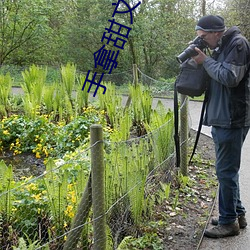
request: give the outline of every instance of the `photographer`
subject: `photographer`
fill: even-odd
[[[210,49],[213,50],[212,57],[206,56],[200,49],[194,48],[199,55],[191,57],[199,64],[203,64],[204,67],[211,79],[209,85],[206,112],[203,123],[208,126],[212,126],[212,135],[215,146],[216,158],[216,172],[219,183],[219,219],[212,219],[212,224],[215,226],[205,231],[206,237],[219,238],[229,236],[238,235],[241,228],[245,228],[247,224],[245,216],[246,211],[242,204],[240,199],[239,182],[239,174],[242,146],[249,129],[250,123],[250,79],[249,75],[250,53],[250,49],[248,41],[241,34],[240,30],[235,26],[225,31],[224,19],[219,16],[209,15],[201,18],[198,22],[195,28],[198,36],[204,39]]]

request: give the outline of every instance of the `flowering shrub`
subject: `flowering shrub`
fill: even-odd
[[[104,115],[93,108],[90,107],[85,109],[82,115],[74,119],[67,124],[63,121],[56,123],[51,121],[48,115],[37,116],[36,118],[32,119],[25,116],[21,116],[13,115],[7,118],[3,118],[0,122],[0,151],[2,152],[10,150],[15,155],[25,152],[33,152],[37,158],[53,156],[62,156],[65,152],[74,150],[89,139],[89,134],[90,126],[95,123],[103,123],[104,119]]]
[[[43,184],[39,180],[35,182],[29,182],[34,177],[30,176],[29,178],[24,177],[19,181],[17,185],[21,187],[15,191],[14,195],[15,199],[13,200],[12,217],[14,222],[13,225],[14,229],[18,230],[22,227],[22,232],[25,236],[26,233],[32,239],[37,231],[37,226],[41,221],[48,213],[48,201],[47,192]]]

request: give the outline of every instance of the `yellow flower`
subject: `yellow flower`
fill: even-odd
[[[42,150],[46,157],[48,157],[48,152],[46,147],[43,147],[43,150]]]
[[[40,201],[41,199],[41,193],[38,194],[34,195],[31,196],[37,201]]]
[[[74,195],[72,195],[71,199],[72,203],[76,203],[76,196]]]
[[[66,211],[64,211],[65,215],[70,216],[68,217],[72,218],[74,217],[73,206],[72,205],[68,205],[66,209]]]
[[[36,158],[41,158],[40,153],[38,152],[36,152]]]
[[[105,113],[105,110],[101,110],[100,113],[101,115],[105,115],[106,111]]]
[[[29,177],[23,176],[19,178],[26,181],[32,180],[30,179],[34,178],[31,176]]]
[[[10,150],[12,150],[15,144],[13,143],[11,143],[10,146]]]
[[[13,207],[12,209],[12,213],[13,212],[17,211],[17,208]]]
[[[3,133],[5,135],[9,135],[10,134],[8,130],[4,130]]]
[[[14,150],[13,156],[14,155],[18,155],[19,153],[19,151],[18,150]]]
[[[37,190],[37,185],[33,183],[30,183],[30,184],[26,186],[26,189],[29,191],[33,191]]]

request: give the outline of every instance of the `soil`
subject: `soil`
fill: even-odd
[[[175,188],[179,189],[179,198],[177,207],[173,210],[173,202],[167,202],[162,206],[158,207],[159,210],[166,215],[167,227],[161,228],[159,230],[158,235],[161,235],[164,243],[164,250],[192,250],[199,249],[203,237],[203,233],[205,229],[211,213],[214,207],[217,190],[217,185],[218,185],[215,173],[214,162],[215,162],[214,145],[212,139],[205,135],[201,134],[197,148],[196,155],[193,164],[189,165],[188,175],[191,180],[191,184],[187,184],[185,188],[181,188],[177,183]],[[191,131],[191,137],[192,139],[190,145],[192,147],[196,132]],[[172,200],[174,200],[177,194],[172,194]]]
[[[22,176],[28,177],[32,175],[33,176],[38,176],[44,173],[45,169],[45,166],[43,162],[44,159],[37,159],[34,154],[30,153],[24,153],[17,155],[13,155],[13,153],[11,152],[4,153],[6,154],[0,156],[0,160],[4,160],[4,161],[6,165],[12,165],[14,174],[14,177],[16,181],[20,179],[20,177],[24,177]]]

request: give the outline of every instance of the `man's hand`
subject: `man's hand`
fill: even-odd
[[[198,64],[203,64],[203,63],[207,56],[198,48],[196,46],[195,49],[198,54],[197,56],[192,57],[196,62]]]

